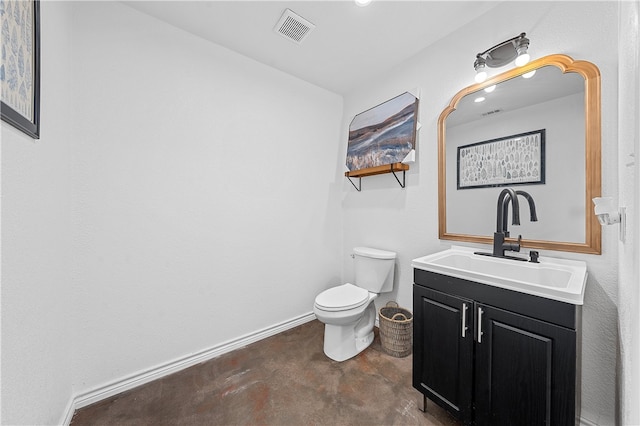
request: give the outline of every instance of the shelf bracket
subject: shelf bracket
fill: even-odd
[[[358,192],[361,192],[361,177],[359,177],[359,184],[357,187],[355,184],[351,178],[352,177],[347,176],[347,177],[351,183]]]
[[[391,170],[391,171],[396,179],[400,186],[404,189],[406,184],[405,177],[405,170],[402,171],[402,183],[394,170]]]

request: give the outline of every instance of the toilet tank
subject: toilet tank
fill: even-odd
[[[365,247],[355,247],[354,253],[355,285],[374,293],[383,293],[392,291],[393,287],[394,269],[396,254],[395,252]]]

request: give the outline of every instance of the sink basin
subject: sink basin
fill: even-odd
[[[412,267],[441,274],[547,298],[577,305],[583,304],[587,273],[585,262],[543,257],[538,258],[540,263],[524,262],[474,254],[475,249],[454,246],[450,249],[412,260]]]

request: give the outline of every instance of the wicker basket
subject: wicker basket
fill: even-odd
[[[390,355],[396,357],[405,357],[410,354],[412,350],[413,316],[411,312],[398,306],[396,302],[391,301],[379,311],[379,328],[382,347],[385,352]]]

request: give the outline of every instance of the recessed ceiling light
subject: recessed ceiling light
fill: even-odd
[[[536,70],[532,70],[534,71],[531,71],[522,75],[523,78],[527,79],[533,77],[536,72]]]
[[[355,0],[355,2],[358,6],[363,7],[368,6],[371,2],[373,0]]]
[[[485,99],[485,97],[479,97],[475,99],[474,102],[479,103],[479,102],[483,102]]]
[[[490,86],[484,89],[484,90],[486,93],[490,93],[494,91],[496,89],[496,85],[491,85],[493,86]]]

